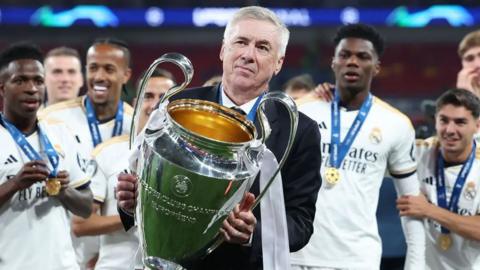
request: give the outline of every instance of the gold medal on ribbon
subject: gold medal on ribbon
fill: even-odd
[[[450,235],[448,234],[443,234],[442,232],[438,238],[438,244],[440,248],[444,251],[448,250],[452,244],[452,239]]]
[[[61,181],[56,178],[50,178],[46,180],[46,192],[47,192],[49,196],[55,196],[59,194],[61,187]]]
[[[333,185],[337,184],[340,179],[340,174],[338,169],[333,167],[327,167],[325,171],[325,178],[328,184]]]

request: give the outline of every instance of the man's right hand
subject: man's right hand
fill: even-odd
[[[45,162],[41,160],[36,160],[25,163],[19,172],[14,176],[12,180],[15,184],[15,188],[18,190],[22,190],[27,188],[37,182],[45,181],[49,175],[49,171]]]
[[[134,213],[136,205],[136,199],[138,194],[137,190],[138,184],[138,180],[136,175],[130,174],[120,174],[118,177],[117,187],[116,191],[116,195],[119,207],[125,211],[129,213]]]
[[[314,90],[316,95],[321,99],[327,102],[329,102],[333,101],[334,97],[333,90],[335,86],[333,84],[326,82],[325,82],[316,86]]]
[[[480,69],[478,68],[463,68],[458,74],[457,79],[457,83],[456,87],[468,90],[472,92],[476,95],[480,97]]]

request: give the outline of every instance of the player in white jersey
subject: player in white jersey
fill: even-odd
[[[98,169],[92,180],[92,189],[97,208],[101,210],[100,215],[94,214],[84,222],[76,224],[81,230],[88,231],[92,234],[100,235],[100,245],[99,258],[95,267],[96,270],[105,269],[132,269],[135,254],[138,249],[138,238],[136,228],[132,229],[127,232],[124,230],[117,209],[117,203],[115,192],[117,182],[117,178],[120,173],[129,173],[129,165],[128,158],[130,154],[129,147],[129,139],[128,135],[123,135],[108,140],[96,147],[92,155],[98,165]]]
[[[298,109],[318,122],[321,134],[322,156],[321,172],[324,180],[317,199],[313,234],[308,245],[298,252],[292,254],[292,269],[379,269],[381,256],[381,240],[378,233],[375,213],[377,208],[380,186],[387,169],[394,178],[394,183],[399,193],[418,195],[419,191],[414,154],[414,131],[408,118],[370,93],[371,80],[379,71],[379,57],[383,50],[383,40],[373,28],[360,24],[352,24],[340,28],[335,39],[336,46],[332,64],[336,80],[335,99],[331,102],[319,101],[305,104]],[[408,244],[407,269],[423,269],[423,227],[421,221],[409,218],[405,222],[405,232]]]
[[[70,237],[70,228],[67,216],[67,209],[78,216],[88,217],[91,212],[92,194],[89,187],[89,179],[76,163],[77,148],[73,137],[63,123],[38,122],[36,114],[43,101],[45,87],[41,53],[30,45],[15,45],[0,54],[0,93],[3,97],[4,115],[0,115],[0,139],[1,145],[0,160],[3,164],[0,171],[0,269],[47,269],[51,270],[72,269],[79,269]]]
[[[132,269],[131,264],[135,261],[133,258],[138,248],[138,240],[135,228],[125,232],[118,214],[115,192],[117,182],[117,178],[120,173],[128,173],[129,164],[128,159],[130,155],[127,135],[113,138],[98,145],[93,152],[92,156],[98,165],[98,169],[92,179],[92,189],[96,203],[93,208],[100,209],[100,216],[95,210],[90,218],[74,224],[74,230],[84,231],[92,235],[100,235],[100,248],[99,257],[95,269]],[[161,69],[155,69],[147,83],[144,95],[144,101],[141,107],[138,130],[142,129],[150,114],[164,93],[174,85],[173,76],[168,71]],[[140,80],[137,84],[137,90],[140,86]],[[116,159],[116,163],[111,161]]]
[[[478,118],[480,114],[480,101],[473,93],[462,89],[453,89],[446,92],[437,100],[436,119],[436,128],[437,136],[423,141],[418,141],[417,148],[418,162],[418,173],[422,191],[426,195],[414,196],[405,196],[398,199],[397,204],[401,215],[423,218],[426,231],[426,260],[428,269],[437,270],[449,270],[460,269],[469,270],[480,269],[480,197],[479,193],[480,179],[480,152],[472,138],[480,126]]]
[[[86,73],[87,95],[74,100],[62,102],[48,107],[40,112],[39,119],[60,119],[67,123],[74,132],[76,140],[81,146],[83,156],[90,157],[94,147],[109,138],[129,133],[133,111],[131,107],[120,100],[121,93],[123,85],[129,80],[131,74],[130,63],[130,54],[125,44],[118,40],[102,39],[94,42],[87,51],[86,66]],[[74,243],[80,265],[84,268],[92,268],[98,251],[98,238],[84,237],[80,240],[74,237]],[[79,162],[84,170],[89,174],[93,174],[97,166],[89,160],[83,160],[79,158]],[[80,231],[76,231],[74,226],[73,234],[78,237],[87,235]],[[74,218],[73,222],[78,219]]]

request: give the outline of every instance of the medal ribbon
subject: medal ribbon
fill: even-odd
[[[252,122],[255,122],[255,118],[257,109],[262,99],[265,94],[265,92],[263,92],[257,99],[253,106],[249,112],[246,116],[246,118]],[[223,105],[222,96],[221,91],[223,91],[223,87],[220,87],[220,88],[217,95],[218,95],[218,103],[221,105]]]
[[[42,158],[38,152],[33,148],[27,140],[23,133],[22,133],[12,124],[7,120],[0,114],[0,123],[7,129],[14,140],[21,149],[30,160],[42,160]],[[41,130],[40,126],[37,126],[41,144],[44,148],[45,152],[52,167],[48,177],[51,178],[56,177],[59,163],[59,157],[53,146],[48,138],[45,133]]]
[[[94,146],[96,146],[102,142],[101,135],[98,126],[99,121],[97,119],[93,106],[89,97],[87,96],[85,99],[85,104],[87,116],[88,124]],[[123,122],[123,102],[120,100],[118,104],[117,111],[115,117],[115,122],[111,137],[119,136],[122,132]]]
[[[448,210],[456,214],[458,210],[458,204],[459,198],[467,177],[470,171],[472,166],[475,159],[476,148],[476,144],[474,140],[471,152],[466,162],[463,164],[459,174],[458,175],[451,195],[450,202],[447,204],[446,188],[445,183],[444,160],[442,155],[440,151],[438,151],[436,169],[436,175],[437,202],[440,207]],[[448,229],[441,226],[441,232],[445,234],[449,233]]]
[[[338,95],[338,91],[335,91],[335,96],[334,100],[331,104],[331,120],[332,124],[331,133],[331,143],[330,158],[329,162],[331,167],[338,168],[340,167],[341,163],[345,157],[364,122],[372,106],[373,102],[373,96],[369,93],[366,99],[363,103],[352,125],[348,131],[345,138],[343,142],[340,142],[340,109],[339,111],[340,96]]]

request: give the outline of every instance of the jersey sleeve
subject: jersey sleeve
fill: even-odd
[[[399,127],[398,137],[394,143],[394,145],[388,158],[388,168],[390,173],[393,177],[400,178],[406,177],[410,175],[416,171],[416,160],[415,133],[413,128],[409,122],[404,121],[403,127]]]

